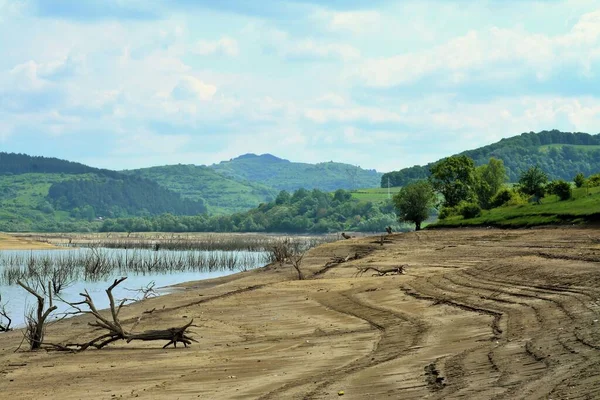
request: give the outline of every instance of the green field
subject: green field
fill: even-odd
[[[484,210],[480,217],[465,220],[462,216],[451,216],[430,226],[431,228],[446,227],[475,226],[493,226],[514,228],[552,224],[579,223],[600,221],[600,187],[587,189],[583,188],[573,190],[573,198],[565,201],[559,201],[557,196],[548,196],[542,199],[541,204],[531,204],[501,207],[490,210]]]
[[[351,191],[352,197],[362,201],[379,202],[386,200],[398,192],[402,188],[398,187],[389,188],[390,197],[388,197],[388,188],[379,188],[361,189],[353,190]]]

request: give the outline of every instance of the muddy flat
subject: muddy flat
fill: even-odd
[[[307,278],[300,282],[291,266],[277,265],[208,282],[188,283],[175,293],[127,306],[122,312],[123,325],[130,326],[144,310],[157,309],[143,318],[136,330],[165,328],[183,325],[193,318],[196,342],[189,348],[162,349],[163,342],[116,343],[100,350],[91,349],[80,353],[14,351],[23,337],[19,331],[0,335],[0,394],[9,399],[109,399],[114,398],[171,399],[328,399],[337,398],[360,399],[600,399],[600,237],[599,230],[576,228],[520,230],[464,229],[389,235],[382,245],[377,238],[352,239],[319,246],[306,255],[301,266]],[[48,342],[82,341],[92,335],[88,316],[60,321],[47,330]],[[405,273],[379,276],[374,269],[392,269],[403,265]],[[358,258],[324,267],[333,258]],[[357,275],[359,268],[374,268]]]
[[[12,235],[0,234],[0,250],[36,250],[55,249],[56,247],[50,244],[26,238],[17,237]]]

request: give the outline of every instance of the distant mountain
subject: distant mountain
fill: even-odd
[[[248,210],[255,207],[259,204],[273,200],[279,192],[275,189],[258,183],[231,178],[221,174],[211,168],[205,166],[187,165],[179,164],[124,171],[124,174],[141,177],[154,181],[160,185],[174,192],[179,193],[182,197],[193,200],[203,200],[209,205],[211,213],[229,213]]]
[[[300,188],[311,189],[319,189],[325,191],[333,191],[337,189],[351,189],[377,187],[380,181],[381,174],[374,170],[367,170],[348,164],[328,162],[313,164],[293,162],[268,154],[259,155],[253,154],[246,154],[230,160],[209,166],[221,175],[237,180],[254,182],[280,190],[294,191]]]
[[[551,179],[560,179],[571,180],[579,171],[587,175],[600,172],[600,134],[592,135],[585,133],[573,133],[554,130],[536,133],[531,132],[500,140],[499,142],[476,149],[462,152],[458,154],[470,156],[478,166],[487,163],[491,157],[503,160],[507,170],[508,177],[510,182],[518,181],[520,173],[532,166],[537,165],[548,174]],[[426,179],[429,175],[429,167],[435,163],[431,163],[424,166],[415,166],[383,174],[381,181],[381,187],[387,187],[389,181],[391,186],[403,186],[415,180]]]

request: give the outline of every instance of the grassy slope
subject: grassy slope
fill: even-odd
[[[388,199],[388,188],[370,188],[368,189],[359,189],[351,191],[352,197],[362,201],[379,202],[384,201]],[[401,189],[400,187],[392,187],[390,190],[391,197]]]
[[[190,165],[170,165],[127,171],[123,173],[137,175],[155,181],[160,185],[192,200],[204,199],[209,206],[209,213],[223,214],[243,211],[257,206],[261,203],[274,199],[277,194],[276,190],[257,183],[237,180],[223,176],[209,167]]]
[[[235,159],[210,166],[215,170],[227,176],[259,183],[281,190],[293,191],[300,188],[311,189],[315,188],[325,191],[333,191],[337,189],[349,189],[359,187],[378,187],[382,175],[376,171],[360,169],[352,165],[332,162],[313,164],[291,162],[269,155],[258,156],[250,154],[239,157]]]
[[[488,211],[484,211],[480,217],[468,219],[458,216],[450,217],[444,220],[440,220],[430,227],[490,226],[508,227],[514,228],[550,224],[587,222],[600,220],[600,188],[575,189],[573,199],[565,201],[559,201],[557,196],[548,196],[543,199],[541,204],[532,204],[500,207]]]
[[[0,176],[0,223],[3,221],[10,221],[14,225],[23,228],[18,230],[27,230],[27,227],[33,222],[38,223],[42,221],[64,222],[72,220],[68,212],[48,210],[42,211],[40,206],[46,203],[45,198],[48,194],[49,188],[53,183],[67,181],[73,179],[96,179],[96,174],[62,174],[40,173],[29,173],[31,174],[11,175],[6,175]]]

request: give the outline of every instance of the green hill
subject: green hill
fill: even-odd
[[[517,182],[521,172],[532,166],[537,165],[548,174],[551,179],[560,179],[571,180],[580,171],[587,176],[600,170],[600,134],[594,135],[583,133],[571,133],[554,130],[535,133],[531,132],[505,139],[490,145],[460,153],[473,159],[477,165],[482,165],[488,162],[491,157],[503,160],[505,165],[510,182]],[[384,174],[380,183],[381,187],[387,187],[389,177],[391,186],[403,186],[415,180],[426,179],[429,175],[429,168],[433,163],[422,166],[416,166]]]
[[[381,178],[381,174],[374,170],[365,170],[349,164],[330,162],[312,164],[292,162],[267,154],[259,155],[247,154],[230,160],[209,166],[222,175],[233,179],[259,183],[279,190],[294,191],[301,188],[310,189],[318,189],[324,191],[334,191],[338,189],[349,189],[377,187]]]
[[[138,177],[121,174],[115,171],[98,169],[80,164],[53,158],[33,157],[22,154],[0,153],[0,231],[80,231],[97,230],[102,223],[100,218],[115,217],[160,215],[166,213],[177,215],[193,215],[206,212],[206,207],[203,201],[184,199],[178,194],[159,186],[156,182]]]
[[[261,203],[273,200],[277,196],[278,190],[257,183],[237,180],[220,174],[213,169],[205,166],[185,165],[180,164],[125,171],[122,172],[126,174],[141,177],[151,180],[172,191],[180,194],[183,198],[206,201],[210,214],[224,214],[247,210],[255,207]]]
[[[573,189],[573,198],[565,201],[560,201],[556,195],[550,195],[543,198],[540,205],[534,203],[500,207],[489,210],[483,210],[481,215],[475,218],[466,219],[461,216],[452,216],[442,220],[438,220],[435,224],[427,226],[430,228],[456,227],[467,226],[494,226],[508,228],[517,228],[541,225],[592,222],[600,222],[600,187]]]

